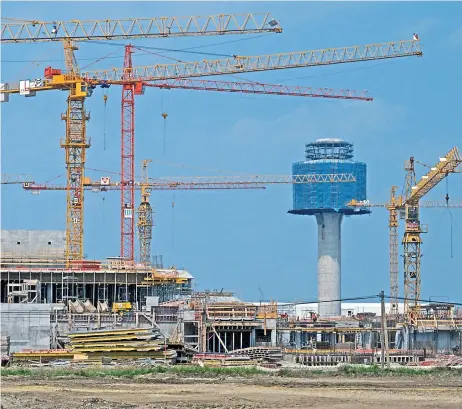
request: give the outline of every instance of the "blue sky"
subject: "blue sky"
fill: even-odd
[[[136,100],[136,169],[146,157],[155,160],[150,169],[150,176],[176,176],[256,174],[290,174],[292,162],[303,160],[305,143],[324,137],[340,137],[355,144],[355,158],[368,164],[368,199],[376,203],[387,201],[390,185],[404,185],[403,162],[411,156],[431,165],[456,144],[462,149],[460,128],[462,48],[461,2],[289,3],[195,3],[112,2],[87,4],[69,3],[64,7],[51,3],[3,3],[3,16],[39,20],[97,19],[226,13],[271,12],[285,30],[281,34],[147,40],[132,41],[135,45],[176,49],[208,45],[203,52],[250,55],[366,44],[412,38],[413,31],[419,33],[424,57],[247,74],[239,78],[273,83],[368,90],[375,100],[370,102],[233,94],[182,90],[160,91],[152,88]],[[315,218],[287,215],[292,203],[292,187],[288,185],[253,191],[212,191],[156,192],[153,197],[156,223],[152,254],[163,254],[164,263],[187,268],[196,278],[197,289],[226,288],[245,298],[260,299],[259,285],[265,299],[293,301],[316,299],[317,236]],[[59,117],[65,109],[65,93],[45,92],[32,99],[13,95],[8,104],[2,104],[2,172],[31,174],[42,183],[65,173],[64,150],[59,147],[59,139],[64,136],[64,124]],[[347,297],[376,294],[383,288],[388,294],[388,215],[385,209],[375,209],[371,215],[345,219],[342,234],[342,296]],[[422,296],[462,302],[462,209],[452,209],[452,238],[453,254],[451,259],[451,213],[446,209],[422,209],[421,220],[430,226],[422,247]],[[2,186],[2,229],[65,229],[65,192],[42,192],[38,197],[22,191],[18,186]],[[120,172],[120,87],[110,88],[106,110],[100,88],[86,102],[92,118],[87,127],[92,142],[86,167]],[[85,252],[89,258],[99,259],[119,254],[119,193],[87,193],[85,205]],[[2,82],[41,77],[46,66],[63,67],[63,52],[60,44],[3,45],[2,49]],[[92,64],[89,68],[122,67],[123,46],[89,43],[81,44],[77,56],[82,67],[112,52],[111,57]],[[462,173],[450,176],[448,186],[450,197],[462,201]],[[153,54],[138,52],[133,56],[135,66],[170,61]],[[215,57],[175,52],[165,54],[185,61]],[[444,200],[446,181],[427,195],[427,199]],[[106,174],[88,170],[87,175],[95,179]],[[161,111],[169,112],[165,131]],[[402,260],[400,256],[400,292],[402,296]],[[233,76],[216,78],[233,82]],[[426,171],[418,165],[418,176]],[[54,182],[65,183],[64,175]],[[168,146],[164,157],[164,137]]]

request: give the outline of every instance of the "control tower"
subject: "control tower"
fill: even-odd
[[[306,145],[305,154],[305,161],[294,163],[292,167],[292,175],[352,173],[357,181],[353,182],[311,183],[307,184],[293,184],[293,209],[289,213],[299,215],[315,215],[318,227],[318,261],[317,265],[318,279],[318,297],[319,305],[318,312],[321,317],[341,316],[341,301],[325,302],[341,299],[341,225],[343,216],[357,215],[371,213],[365,208],[352,208],[345,206],[351,199],[366,200],[366,163],[353,161],[353,145],[340,139],[320,139]]]

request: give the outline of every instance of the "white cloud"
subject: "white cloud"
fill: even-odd
[[[360,139],[366,138],[370,140],[371,135],[382,132],[390,122],[398,124],[404,120],[406,113],[405,107],[388,104],[384,100],[376,99],[371,102],[348,101],[342,102],[336,101],[326,104],[309,104],[301,106],[292,112],[282,115],[271,120],[262,120],[249,117],[239,120],[231,131],[236,141],[240,143],[250,134],[262,137],[270,141],[279,141],[283,143],[287,143],[287,137],[298,139],[296,135],[302,135],[303,140],[308,140],[327,137],[343,137],[347,140],[351,138]]]
[[[450,34],[448,40],[448,44],[451,46],[461,47],[462,45],[462,26],[461,26]]]

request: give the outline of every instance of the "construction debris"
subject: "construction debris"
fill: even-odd
[[[249,356],[245,355],[217,353],[198,353],[193,356],[192,363],[201,366],[237,366],[256,365],[258,362],[254,360],[251,360]]]
[[[1,362],[1,366],[5,366],[9,364],[10,358],[10,336],[1,336],[0,339],[0,350]]]
[[[420,363],[420,366],[443,367],[462,367],[462,358],[461,356],[451,355],[436,355],[435,358],[429,359],[424,361]]]

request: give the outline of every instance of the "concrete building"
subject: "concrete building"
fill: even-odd
[[[10,336],[10,352],[18,352],[24,349],[49,349],[51,340],[51,325],[50,321],[51,311],[51,304],[8,304],[2,303],[0,314],[1,334],[4,336]]]
[[[341,223],[344,216],[364,214],[371,213],[366,209],[357,209],[346,206],[351,199],[366,200],[366,163],[353,161],[353,144],[337,139],[320,139],[306,145],[305,156],[305,161],[293,163],[293,175],[338,175],[337,180],[331,182],[319,181],[303,184],[293,184],[293,208],[289,213],[299,215],[315,215],[318,227],[318,261],[317,265],[318,277],[318,300],[323,302],[319,308],[319,316],[324,317],[341,316],[341,310],[340,301],[341,297]],[[355,181],[350,181],[339,176],[342,174],[354,175]]]
[[[104,261],[82,260],[72,260],[69,264],[65,264],[65,231],[41,230],[1,230],[0,302],[66,303],[77,300],[88,300],[95,306],[100,302],[110,304],[121,301],[127,301],[141,307],[146,296],[160,296],[160,302],[172,299],[179,294],[188,294],[191,290],[192,275],[185,270],[153,268],[131,262],[127,262],[119,257],[109,257]],[[32,284],[34,288],[34,297],[29,297]]]
[[[64,259],[65,239],[65,231],[57,230],[1,230],[1,236],[0,240],[1,246],[1,252],[7,257],[8,253],[12,253],[15,255],[32,255],[36,256],[40,255],[45,257],[49,254],[54,256],[60,254]]]

